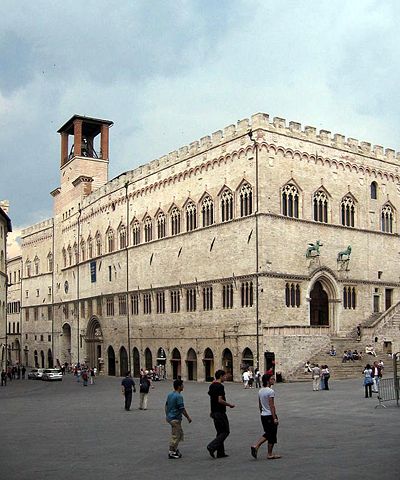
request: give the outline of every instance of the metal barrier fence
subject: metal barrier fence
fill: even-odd
[[[374,408],[381,407],[387,408],[382,402],[392,401],[396,401],[397,407],[399,406],[400,388],[400,378],[398,375],[400,363],[400,356],[398,353],[393,356],[393,378],[380,379],[378,387],[378,396],[379,404]]]

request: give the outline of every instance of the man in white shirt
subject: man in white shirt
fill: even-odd
[[[264,434],[255,445],[251,446],[251,455],[257,460],[257,456],[258,450],[262,444],[268,441],[267,459],[272,460],[281,458],[281,455],[272,454],[275,443],[277,443],[277,430],[279,421],[276,412],[274,399],[275,397],[275,392],[271,387],[275,384],[275,378],[271,375],[265,373],[262,377],[263,388],[259,389],[259,407],[261,415],[261,420],[264,430]]]

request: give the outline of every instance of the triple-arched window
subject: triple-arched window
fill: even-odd
[[[186,229],[187,231],[191,231],[197,228],[197,210],[196,206],[193,202],[189,202],[186,207]]]
[[[133,245],[135,246],[140,244],[140,224],[138,220],[134,220],[132,224],[132,237]]]
[[[343,226],[354,227],[355,223],[355,205],[354,200],[349,194],[342,199],[341,206],[341,223]]]
[[[225,188],[221,195],[221,218],[222,222],[225,222],[233,219],[233,195],[231,191],[227,188]]]
[[[166,235],[166,218],[164,213],[160,211],[157,217],[157,230],[158,238],[160,239],[165,237]]]
[[[181,229],[181,215],[180,210],[176,207],[174,207],[171,212],[171,233],[172,235],[176,235],[180,233]]]
[[[145,218],[144,225],[144,241],[146,242],[150,242],[152,239],[152,221],[149,215]]]
[[[240,194],[239,192],[240,200],[240,215],[241,217],[251,215],[253,210],[253,195],[252,188],[248,183],[244,183],[240,189]]]
[[[318,190],[314,195],[313,200],[313,204],[314,220],[319,222],[328,223],[328,198],[326,194],[323,190]]]
[[[282,214],[286,216],[295,218],[299,218],[299,193],[297,187],[293,184],[286,184],[282,190]]]
[[[208,195],[204,197],[204,198],[201,205],[202,219],[202,226],[205,227],[213,224],[214,222],[214,206],[213,201],[209,195]]]
[[[110,253],[114,251],[115,250],[114,237],[114,232],[112,228],[110,227],[107,231],[106,237],[107,239],[107,243],[108,253]]]
[[[393,233],[393,220],[394,214],[391,205],[387,204],[382,208],[381,217],[381,228],[382,232],[391,233]]]

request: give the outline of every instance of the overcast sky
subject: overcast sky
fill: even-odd
[[[0,22],[0,199],[10,200],[10,216],[15,230],[52,216],[52,198],[48,193],[59,185],[60,140],[56,130],[75,113],[114,121],[110,134],[110,178],[178,148],[259,111],[388,147],[399,150],[399,125],[400,31],[399,27],[400,1],[369,0],[328,1],[300,0],[186,1],[82,0],[24,1],[2,0]]]

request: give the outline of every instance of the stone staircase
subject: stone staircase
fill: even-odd
[[[352,378],[362,378],[362,373],[366,364],[371,364],[376,360],[383,360],[384,364],[384,376],[390,376],[393,372],[393,366],[392,359],[381,351],[377,350],[377,357],[365,354],[365,344],[352,338],[339,338],[331,337],[331,343],[336,348],[337,356],[332,356],[324,349],[308,359],[312,363],[316,363],[321,366],[327,364],[330,370],[331,380],[347,379]],[[311,373],[304,373],[304,366],[301,366],[294,372],[288,380],[291,381],[311,381]],[[345,350],[350,350],[354,351],[356,349],[363,354],[362,360],[349,361],[342,363],[343,354]],[[400,323],[400,314],[399,321]]]

